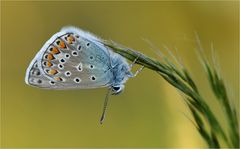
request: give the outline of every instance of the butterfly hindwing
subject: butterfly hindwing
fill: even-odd
[[[25,81],[28,84],[36,87],[45,88],[55,88],[56,83],[45,76],[45,74],[41,73],[41,72],[38,65],[37,60],[34,59],[30,65],[27,71]]]
[[[102,87],[110,85],[113,78],[110,61],[110,54],[106,48],[102,45],[93,40],[84,38],[79,32],[65,30],[60,32],[56,34],[48,41],[45,44],[36,57],[37,62],[36,65],[39,66],[39,71],[42,75],[35,77],[42,79],[43,83],[33,85],[41,87],[44,85],[45,88],[62,89],[87,88],[95,88]]]

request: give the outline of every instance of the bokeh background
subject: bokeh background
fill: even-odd
[[[196,46],[194,32],[199,33],[207,58],[211,58],[210,46],[213,42],[221,67],[221,71],[230,92],[230,96],[237,108],[239,104],[239,1],[221,2],[166,2],[162,1],[156,2],[67,2],[60,1],[50,2],[11,2],[1,1],[1,147],[10,148],[54,148],[64,148],[109,147],[148,148],[157,147],[166,148],[185,147],[191,148],[207,147],[189,119],[190,114],[178,92],[158,75],[154,72],[146,69],[135,78],[131,79],[127,82],[125,92],[118,96],[111,95],[106,120],[102,126],[99,123],[104,97],[107,89],[57,91],[51,90],[43,90],[27,86],[24,82],[25,71],[33,57],[47,40],[64,26],[73,25],[92,32],[106,39],[110,39],[130,47],[157,59],[160,59],[143,39],[148,39],[160,49],[166,46],[170,49],[178,48],[179,54],[185,65],[190,70],[193,77],[199,85],[201,92],[211,105],[220,120],[224,123],[223,114],[210,91],[204,71],[194,50]]]

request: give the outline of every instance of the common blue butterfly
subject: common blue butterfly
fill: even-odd
[[[102,44],[101,39],[90,33],[74,27],[64,27],[61,31],[53,35],[43,46],[31,62],[26,72],[25,81],[27,84],[32,86],[47,89],[85,89],[105,87],[109,87],[113,95],[114,94],[118,94],[122,92],[124,88],[124,85],[128,78],[136,76],[136,75],[140,70],[135,73],[135,75],[131,73],[131,67],[133,66],[127,63],[126,59],[121,56]],[[101,122],[103,121],[108,99],[108,94],[106,95],[103,113],[101,118]]]

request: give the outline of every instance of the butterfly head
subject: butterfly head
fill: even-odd
[[[112,91],[113,96],[114,95],[117,95],[121,93],[124,89],[124,85],[115,85],[111,87]]]

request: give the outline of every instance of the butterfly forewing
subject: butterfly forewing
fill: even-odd
[[[37,59],[41,75],[39,78],[46,79],[42,82],[44,82],[45,88],[65,89],[84,88],[95,88],[102,87],[110,85],[112,78],[111,66],[110,61],[110,56],[105,47],[100,44],[90,40],[86,39],[80,35],[76,33],[72,32],[68,33],[62,33],[57,35],[59,36],[54,36],[43,47],[43,49],[38,54]],[[42,88],[43,84],[33,84]]]

